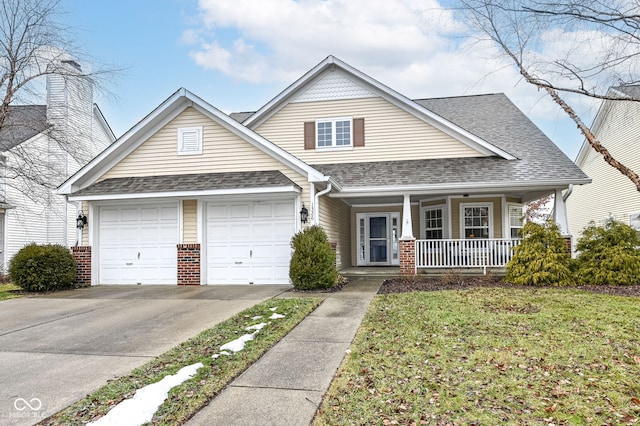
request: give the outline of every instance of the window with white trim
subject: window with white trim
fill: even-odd
[[[462,218],[461,229],[462,238],[491,238],[492,232],[492,206],[489,204],[461,204],[461,214]]]
[[[443,207],[438,207],[436,208],[429,208],[424,210],[424,219],[425,239],[442,239],[444,232],[444,226]]]
[[[640,212],[635,212],[637,213],[633,213],[629,214],[629,225],[635,229],[639,232],[640,232]]]
[[[510,238],[521,238],[521,231],[524,224],[524,218],[523,209],[521,205],[516,205],[512,204],[508,206],[509,234]]]
[[[198,127],[192,127],[178,128],[178,155],[191,155],[202,154],[202,136],[203,130],[202,125]]]
[[[333,119],[328,119],[316,120],[316,148],[339,148],[352,147],[353,133],[352,118],[335,118]]]

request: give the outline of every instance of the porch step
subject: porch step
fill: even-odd
[[[346,278],[350,280],[357,280],[366,277],[372,277],[384,279],[389,279],[401,277],[400,272],[398,267],[363,267],[355,268],[342,269],[339,273]],[[452,274],[459,274],[465,276],[483,276],[484,272],[482,268],[429,268],[427,269],[419,269],[417,275],[431,277],[440,277]],[[495,276],[502,277],[506,275],[506,268],[487,268],[487,273]]]

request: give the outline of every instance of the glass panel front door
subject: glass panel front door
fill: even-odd
[[[376,216],[369,218],[369,263],[388,263],[388,216]]]
[[[386,213],[379,212],[375,213],[357,213],[356,218],[356,238],[357,266],[384,266],[399,265],[399,240],[400,213],[396,212]]]

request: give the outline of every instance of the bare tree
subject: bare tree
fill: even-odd
[[[496,44],[515,65],[525,81],[546,92],[574,122],[592,148],[601,155],[605,161],[629,179],[640,192],[640,176],[615,158],[584,123],[567,99],[577,95],[603,100],[640,102],[640,98],[635,98],[622,92],[608,90],[614,86],[637,85],[640,81],[640,3],[636,0],[567,0],[549,1],[527,0],[460,0],[470,20],[489,39]]]
[[[41,203],[51,197],[51,191],[70,174],[69,160],[76,165],[84,165],[96,152],[86,149],[86,143],[91,137],[83,127],[69,122],[69,114],[77,113],[90,116],[93,104],[91,99],[86,105],[68,104],[64,106],[67,115],[56,113],[52,105],[58,101],[54,98],[47,98],[47,105],[34,105],[34,101],[42,101],[45,84],[47,89],[52,85],[65,86],[72,81],[71,90],[93,92],[97,81],[118,72],[114,69],[100,68],[94,61],[90,61],[76,44],[73,29],[61,23],[62,12],[60,0],[0,0],[0,144],[3,178],[7,186],[14,188],[32,201]],[[22,143],[37,135],[46,135],[46,140],[36,146],[27,146]],[[81,62],[91,63],[93,68],[79,66]]]

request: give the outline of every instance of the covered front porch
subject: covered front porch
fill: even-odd
[[[348,200],[351,219],[350,238],[345,238],[346,245],[337,243],[342,249],[339,255],[342,261],[340,267],[344,275],[354,275],[359,271],[376,274],[391,275],[439,274],[454,269],[462,272],[485,273],[490,270],[502,273],[513,256],[514,250],[521,242],[520,233],[524,220],[524,205],[536,194],[513,191],[506,193],[492,193],[486,191],[473,194],[404,194],[397,196],[352,198]],[[567,233],[566,215],[561,190],[557,190],[553,217],[563,233]],[[341,194],[330,198],[346,198]]]

